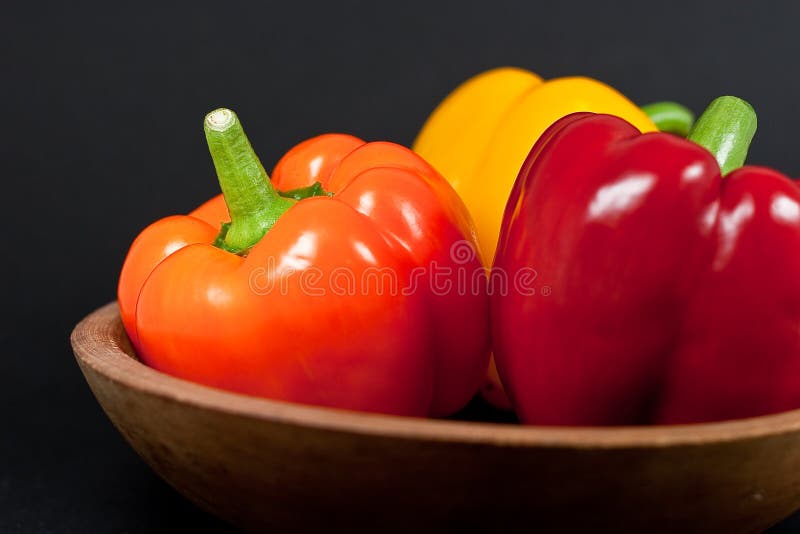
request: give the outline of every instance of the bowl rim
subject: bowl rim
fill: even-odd
[[[255,397],[214,388],[171,376],[147,366],[136,358],[122,326],[117,302],[113,301],[89,314],[76,325],[70,336],[74,354],[80,366],[87,366],[119,387],[131,389],[177,403],[190,404],[198,408],[254,419],[344,433],[363,434],[393,438],[500,446],[568,448],[654,448],[672,446],[690,446],[761,438],[800,430],[800,409],[757,417],[717,422],[681,425],[594,427],[558,427],[432,419],[361,412]]]

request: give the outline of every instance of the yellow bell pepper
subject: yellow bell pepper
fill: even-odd
[[[468,80],[454,90],[431,114],[414,142],[413,149],[445,176],[463,199],[476,224],[481,255],[486,266],[492,264],[505,205],[520,167],[534,143],[553,122],[570,113],[584,111],[617,115],[631,123],[644,133],[658,130],[646,113],[616,90],[598,81],[583,77],[566,77],[545,81],[534,73],[518,68],[504,67],[487,71]]]

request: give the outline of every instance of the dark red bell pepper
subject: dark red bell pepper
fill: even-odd
[[[522,268],[535,269],[537,294],[527,295],[510,287],[491,296],[494,348],[500,375],[523,422],[534,424],[589,425],[698,422],[746,417],[800,408],[800,192],[793,181],[771,169],[749,166],[728,172],[742,164],[755,129],[755,116],[747,102],[724,96],[713,103],[686,140],[664,133],[641,134],[624,120],[612,116],[581,113],[565,117],[553,125],[536,144],[522,167],[506,209],[492,279],[510,275]]]

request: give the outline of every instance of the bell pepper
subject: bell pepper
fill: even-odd
[[[471,219],[456,193],[426,162],[409,150],[393,143],[366,143],[351,136],[331,134],[308,140],[288,152],[278,164],[271,182],[233,112],[223,109],[209,113],[203,126],[223,193],[188,215],[167,217],[150,225],[135,239],[121,271],[118,292],[122,320],[141,361],[161,371],[203,384],[252,395],[332,407],[415,416],[442,416],[462,408],[477,390],[488,360],[488,299],[485,286],[469,291],[436,291],[472,269],[482,270],[480,255],[463,253],[454,260],[453,247],[476,250]],[[437,279],[431,282],[428,271],[435,268]]]
[[[452,92],[430,115],[413,144],[413,149],[435,167],[453,186],[463,199],[475,222],[482,255],[488,267],[494,255],[504,208],[515,178],[528,152],[545,129],[562,116],[579,111],[615,114],[626,119],[643,132],[662,130],[685,136],[694,119],[690,111],[679,104],[662,102],[639,108],[614,89],[598,81],[583,77],[566,77],[545,81],[534,73],[519,68],[503,67],[484,72],[466,81]],[[484,397],[497,407],[510,408],[492,363],[488,371],[488,379],[483,391]]]
[[[475,222],[483,258],[489,266],[494,255],[504,208],[516,176],[526,156],[537,139],[556,120],[571,113],[581,111],[612,114],[624,118],[643,132],[665,130],[685,135],[694,118],[689,110],[675,103],[661,102],[641,109],[616,90],[594,79],[583,77],[564,77],[546,81],[534,73],[519,68],[503,67],[484,72],[464,82],[445,98],[427,119],[411,147],[441,173],[462,197]]]
[[[539,139],[522,166],[505,210],[492,276],[510,275],[520,269],[536,269],[536,291],[492,292],[491,305],[494,351],[499,373],[522,421],[530,424],[607,425],[694,423],[756,416],[800,407],[800,199],[799,187],[787,177],[769,168],[742,165],[756,126],[755,114],[745,101],[723,96],[712,103],[686,139],[660,133],[641,134],[638,128],[618,117],[577,112],[558,121]]]

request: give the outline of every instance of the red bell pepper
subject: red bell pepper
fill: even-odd
[[[472,224],[464,205],[446,181],[412,151],[391,143],[367,143],[350,136],[329,134],[306,141],[285,155],[270,182],[233,112],[219,109],[206,117],[206,135],[225,199],[211,200],[189,216],[172,216],[150,225],[134,242],[124,264],[119,283],[119,302],[124,325],[142,361],[162,371],[193,381],[243,393],[291,401],[369,411],[421,416],[450,414],[464,406],[480,386],[488,360],[488,299],[483,275],[474,291],[457,291],[454,286],[465,270],[483,272],[478,254],[454,256],[454,249],[477,250]],[[275,190],[294,190],[286,198]]]
[[[794,182],[774,170],[750,166],[740,168],[755,130],[755,116],[747,102],[724,96],[712,104],[686,140],[664,133],[641,134],[624,120],[608,115],[572,114],[555,123],[534,146],[520,172],[506,209],[492,278],[526,267],[536,269],[538,292],[532,297],[513,290],[493,293],[491,305],[494,348],[500,375],[523,422],[534,424],[583,425],[702,422],[761,415],[800,407],[800,193]]]

